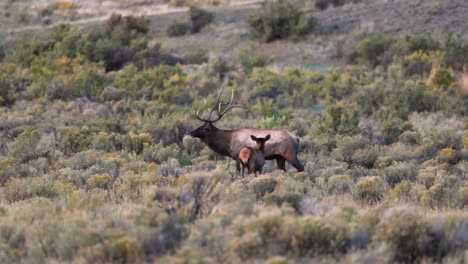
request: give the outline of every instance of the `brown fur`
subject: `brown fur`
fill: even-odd
[[[250,147],[245,147],[241,149],[239,156],[239,161],[241,168],[241,174],[243,178],[244,176],[245,167],[247,167],[249,171],[249,174],[253,173],[258,174],[257,173],[262,173],[262,170],[265,163],[264,147],[266,142],[270,139],[270,135],[268,135],[264,138],[258,138],[251,134],[251,139],[256,142],[257,147],[258,148],[254,149]]]
[[[251,156],[252,150],[250,147],[245,147],[240,151],[239,155],[239,159],[241,163],[247,164],[250,156]]]

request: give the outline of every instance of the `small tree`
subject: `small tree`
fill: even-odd
[[[265,1],[260,12],[250,15],[248,19],[248,23],[254,36],[261,38],[266,42],[273,41],[279,39],[284,39],[290,37],[295,37],[304,35],[310,32],[316,26],[316,20],[313,18],[306,19],[303,11],[296,7],[287,0],[275,0],[273,1]]]
[[[197,33],[201,31],[201,29],[212,22],[214,18],[213,14],[205,10],[198,8],[194,6],[191,6],[190,9],[189,14],[190,12],[190,18],[192,26],[192,33]]]

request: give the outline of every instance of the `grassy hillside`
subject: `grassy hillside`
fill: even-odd
[[[403,28],[390,12],[382,21],[371,15],[389,6],[411,12],[405,1],[325,1],[331,5],[327,8],[310,1],[272,1],[260,9],[255,5],[194,8],[175,13],[146,16],[112,15],[103,20],[67,25],[55,25],[37,30],[4,31],[0,49],[0,263],[376,263],[465,263],[468,251],[468,49],[462,24],[443,31],[445,22],[431,24],[416,22]],[[238,177],[234,161],[216,154],[199,140],[188,135],[191,130],[201,125],[193,113],[206,114],[215,102],[220,86],[228,80],[222,99],[227,101],[233,89],[235,102],[247,106],[230,111],[215,125],[224,129],[247,127],[288,130],[300,138],[299,158],[305,167],[305,172],[298,172],[288,164],[286,172],[277,170],[275,162],[267,161],[262,175]],[[420,11],[437,6],[444,11],[429,13],[433,20],[453,9],[455,14],[464,8],[461,1],[416,1],[410,5]],[[363,26],[370,16],[374,22],[370,29]]]

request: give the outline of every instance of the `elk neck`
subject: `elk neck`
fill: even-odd
[[[205,137],[202,141],[217,153],[221,155],[230,156],[230,147],[232,135],[233,130],[224,130],[213,127],[213,130],[211,136]]]

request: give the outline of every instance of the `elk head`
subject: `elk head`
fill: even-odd
[[[218,95],[216,103],[210,111],[207,118],[202,118],[196,114],[196,118],[204,124],[190,132],[191,136],[199,138],[203,140],[213,134],[213,132],[218,129],[212,124],[219,120],[231,109],[237,107],[244,107],[244,105],[238,104],[233,104],[234,91],[232,91],[231,97],[229,101],[224,103],[219,100],[221,96],[224,88],[227,83],[227,79],[223,85]],[[215,111],[216,111],[217,118],[212,119],[212,116]],[[220,109],[225,108],[222,110]]]
[[[252,140],[256,142],[257,148],[259,150],[263,152],[264,150],[265,143],[270,139],[270,135],[269,133],[266,137],[262,138],[254,137],[256,136],[252,135],[250,136]]]

